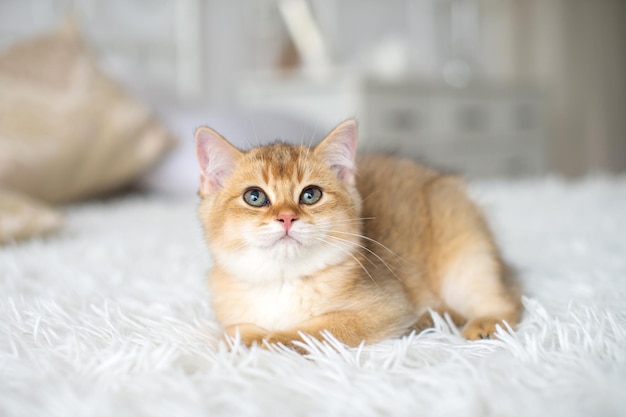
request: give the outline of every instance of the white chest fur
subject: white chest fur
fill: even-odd
[[[336,284],[341,280],[331,272],[320,273],[330,265],[334,265],[346,256],[344,252],[317,247],[305,249],[297,257],[277,256],[270,251],[254,248],[248,248],[239,253],[225,252],[218,252],[219,262],[226,276],[225,280],[226,284],[215,284],[216,288],[212,288],[213,301],[219,321],[225,326],[246,323],[254,324],[269,330],[278,330],[290,328],[305,320],[337,307],[333,304],[337,294]]]
[[[318,313],[318,307],[315,295],[316,291],[310,283],[297,279],[295,280],[276,280],[264,283],[240,283],[230,286],[227,292],[222,292],[214,299],[220,319],[225,326],[241,323],[251,323],[269,330],[288,329]],[[229,305],[218,305],[224,303],[234,303]]]

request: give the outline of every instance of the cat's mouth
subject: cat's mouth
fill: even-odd
[[[291,234],[283,233],[279,235],[275,235],[267,240],[261,241],[257,241],[255,246],[268,250],[273,249],[277,249],[281,250],[291,248],[291,249],[303,246],[301,239]]]
[[[284,234],[272,242],[271,244],[269,253],[273,253],[273,256],[277,256],[280,258],[292,258],[299,255],[304,245],[302,243],[298,238],[290,234]]]
[[[286,232],[283,236],[278,239],[276,243],[289,243],[293,242],[294,243],[301,244],[301,242],[295,237],[294,236],[287,233]]]

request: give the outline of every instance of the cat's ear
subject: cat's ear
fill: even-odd
[[[329,166],[337,176],[339,180],[349,184],[354,184],[355,165],[355,161],[357,145],[357,122],[353,119],[348,119],[340,124],[330,132],[324,140],[316,146],[315,151]]]
[[[199,127],[195,133],[195,148],[200,170],[200,195],[205,195],[218,190],[223,186],[224,182],[232,172],[237,160],[242,153],[238,150],[219,134],[210,128],[204,127]]]

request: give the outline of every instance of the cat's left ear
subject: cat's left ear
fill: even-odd
[[[217,132],[207,127],[199,127],[195,133],[195,146],[196,154],[200,170],[200,195],[204,196],[221,189],[225,181],[232,172],[238,159],[241,155],[241,152],[233,146]]]
[[[355,183],[355,163],[357,144],[357,122],[353,119],[348,119],[340,124],[329,133],[326,138],[315,147],[315,152],[322,157],[336,175],[339,180],[351,185]]]

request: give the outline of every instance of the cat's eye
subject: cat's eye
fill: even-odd
[[[256,207],[261,207],[269,204],[269,200],[266,195],[265,192],[258,188],[250,188],[244,192],[243,197],[244,201],[251,206]]]
[[[310,205],[314,204],[318,202],[322,196],[322,192],[320,188],[316,186],[309,186],[303,190],[300,196],[300,204]]]

